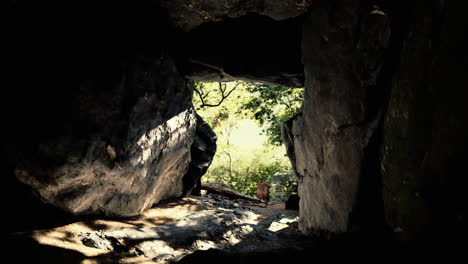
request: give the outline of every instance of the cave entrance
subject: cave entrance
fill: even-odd
[[[256,196],[257,184],[261,181],[265,182],[270,186],[269,193],[269,200],[278,201],[286,201],[291,194],[297,195],[297,179],[287,155],[281,134],[281,126],[288,120],[299,113],[303,98],[303,88],[292,88],[283,86],[241,81],[231,82],[193,82],[194,92],[193,103],[198,113],[211,127],[218,136],[217,145],[217,150],[211,165],[201,180],[202,184],[210,183],[227,187],[248,196]]]

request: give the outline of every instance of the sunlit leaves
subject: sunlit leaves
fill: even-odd
[[[238,119],[247,118],[255,119],[263,127],[270,144],[281,145],[282,141],[280,129],[284,122],[298,113],[302,104],[303,96],[303,89],[257,83],[237,82],[223,83],[221,87],[219,83],[195,83],[195,88],[198,92],[194,97],[194,104],[199,112],[212,127],[216,127],[223,121],[229,119],[230,115]],[[217,105],[217,107],[201,107],[206,104],[211,105]],[[225,95],[229,95],[228,99]]]
[[[270,190],[271,198],[282,200],[295,189],[296,178],[291,169],[290,163],[285,153],[280,134],[280,128],[283,123],[299,111],[302,101],[303,93],[302,89],[296,89],[279,86],[271,86],[255,83],[234,82],[236,83],[226,83],[221,86],[217,83],[194,83],[195,87],[199,91],[194,93],[193,103],[198,112],[210,125],[218,136],[218,150],[209,169],[202,179],[206,182],[216,182],[248,195],[254,196],[257,189],[257,182],[263,180],[276,187]],[[261,143],[256,145],[240,146],[232,143],[233,135],[243,119],[253,119],[261,126],[269,144],[265,146]],[[246,137],[252,138],[260,133],[258,126],[256,131],[248,132]],[[209,104],[217,107],[204,107]]]
[[[292,88],[288,87],[262,84],[263,83],[248,83],[246,86],[246,90],[252,94],[248,101],[242,107],[246,114],[251,113],[251,117],[257,120],[261,125],[266,124],[267,126],[265,130],[271,144],[280,145],[282,144],[281,131],[281,127],[284,122],[298,113],[302,104],[303,96],[303,88]]]

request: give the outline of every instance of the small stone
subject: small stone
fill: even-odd
[[[244,214],[243,210],[242,210],[238,208],[236,208],[235,210],[234,208],[234,212],[233,210],[234,214],[239,215],[243,215]]]
[[[196,240],[193,244],[194,249],[199,250],[206,250],[210,249],[217,248],[217,244],[212,241],[200,240]]]
[[[78,237],[83,244],[84,246],[100,249],[109,250],[113,250],[114,248],[110,240],[101,232],[94,232],[90,233],[86,232],[88,233],[80,233]]]

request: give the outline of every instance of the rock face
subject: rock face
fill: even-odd
[[[29,151],[20,149],[15,170],[16,177],[22,182],[31,186],[43,200],[75,214],[90,213],[103,213],[107,215],[124,216],[136,215],[162,199],[181,196],[183,189],[182,178],[186,171],[191,159],[190,150],[196,130],[196,116],[191,106],[191,90],[183,79],[169,56],[163,54],[155,59],[145,58],[138,58],[120,75],[114,84],[110,78],[107,83],[87,82],[80,85],[79,89],[71,90],[70,111],[73,111],[72,121],[66,121],[62,134],[44,140],[38,139],[37,146],[29,146]]]
[[[216,146],[217,136],[208,124],[201,117],[197,115],[195,138],[191,147],[191,156],[192,158],[187,171],[183,178],[184,189],[183,193],[186,195],[191,193],[196,195],[200,195],[201,185],[201,178],[206,172],[211,164],[211,163],[216,152]]]
[[[13,4],[8,13],[8,20],[20,19],[23,23],[13,24],[5,34],[11,40],[3,53],[6,70],[5,86],[9,88],[1,98],[0,111],[7,113],[4,120],[11,128],[1,130],[0,155],[3,161],[0,172],[8,178],[7,185],[12,189],[11,194],[4,193],[4,200],[24,201],[23,211],[35,211],[22,193],[33,193],[45,202],[75,214],[95,213],[116,216],[133,216],[163,199],[182,196],[184,189],[183,177],[186,173],[191,159],[190,151],[196,132],[196,115],[191,103],[192,91],[179,69],[177,54],[170,49],[177,40],[164,12],[155,1],[115,1],[111,5],[94,3],[85,0],[78,3],[74,1],[60,5],[64,12],[55,12],[54,3]]]
[[[302,114],[303,113],[300,113],[295,116],[294,116],[285,122],[281,128],[281,135],[286,149],[286,153],[291,163],[293,169],[296,175],[296,176],[300,177],[301,176],[297,173],[296,160],[294,144],[294,135],[292,131],[293,127],[295,121],[299,119]]]
[[[254,13],[269,17],[278,20],[282,20],[300,15],[306,12],[309,6],[314,1],[310,0],[295,0],[291,1],[275,0],[219,0],[200,0],[187,2],[182,0],[162,0],[160,4],[168,10],[172,20],[175,25],[183,30],[188,31],[193,29],[204,23],[223,20],[227,17],[234,18],[244,16],[250,13]]]
[[[294,210],[299,210],[299,205],[300,197],[296,194],[291,194],[288,198],[285,203],[285,209]]]
[[[301,60],[301,37],[303,18],[300,17],[283,21],[276,21],[270,18],[256,15],[247,16],[203,25],[187,34],[181,44],[190,42],[190,45],[181,46],[178,50],[184,50],[188,59],[181,69],[186,77],[193,80],[208,82],[241,80],[263,82],[291,87],[303,87],[304,81],[303,66]]]
[[[465,39],[455,35],[453,39],[448,38],[448,32],[457,32],[461,26],[448,17],[464,16],[461,6],[440,2],[430,6],[423,1],[415,1],[414,7],[408,11],[408,19],[397,73],[392,81],[392,91],[385,121],[384,140],[382,148],[382,161],[381,168],[383,177],[386,220],[397,236],[404,240],[416,240],[438,246],[451,244],[462,233],[467,231],[467,220],[466,191],[468,187],[466,165],[468,161],[466,153],[468,126],[466,120],[468,112],[466,105],[467,91],[459,86],[466,82],[463,72],[468,62],[467,55],[463,47],[467,44]]]
[[[94,213],[122,216],[135,215],[162,199],[181,196],[190,192],[211,161],[215,148],[215,135],[196,115],[191,104],[192,91],[186,84],[187,79],[206,81],[250,80],[297,87],[306,86],[302,113],[287,122],[283,132],[288,154],[299,178],[300,212],[300,229],[307,234],[319,229],[335,232],[348,231],[364,184],[363,171],[371,161],[381,166],[386,221],[402,238],[432,241],[467,228],[467,211],[464,194],[468,188],[465,152],[467,128],[466,89],[462,89],[467,62],[462,34],[464,27],[447,16],[462,17],[465,9],[447,1],[373,1],[369,0],[303,1],[259,0],[207,1],[118,1],[100,6],[92,1],[64,2],[57,13],[55,3],[37,2],[19,7],[18,1],[11,1],[5,21],[18,21],[5,30],[6,41],[2,54],[5,72],[0,108],[5,127],[0,130],[0,169],[16,196],[3,192],[2,201],[14,200],[31,190],[48,203],[75,214]],[[377,149],[381,142],[372,137],[376,126],[383,135],[382,160],[372,159],[368,144]],[[388,109],[384,110],[386,94],[381,85],[382,80],[392,80]],[[384,54],[389,48],[390,24],[401,32],[391,36],[393,53],[384,58]],[[16,178],[31,188],[20,193],[15,190]],[[454,40],[448,41],[448,27],[455,28]],[[396,74],[387,68],[389,62],[394,62]],[[397,9],[378,7],[375,3],[386,4]],[[384,114],[385,125],[378,124]],[[17,206],[10,202],[8,211]],[[450,58],[452,50],[460,52]]]
[[[383,60],[383,56],[390,34],[388,18],[382,11],[362,8],[358,1],[336,1],[328,4],[319,5],[312,10],[304,25],[302,46],[305,77],[305,90],[304,103],[301,116],[294,120],[288,142],[293,142],[296,170],[299,175],[300,217],[300,229],[306,233],[319,229],[335,232],[342,232],[347,230],[359,183],[364,150],[379,118],[378,109],[373,109],[367,104],[372,90],[378,89],[375,85]]]
[[[138,228],[127,228],[104,232],[102,231],[84,232],[79,235],[81,242],[88,247],[116,251],[132,257],[143,256],[152,261],[162,263],[169,263],[177,260],[196,251],[212,249],[228,249],[247,240],[252,244],[264,243],[273,248],[282,246],[277,233],[278,229],[286,228],[297,220],[292,217],[285,215],[277,215],[272,221],[270,228],[258,225],[258,215],[247,207],[241,207],[231,208],[227,206],[221,207],[214,201],[208,199],[201,203],[192,201],[191,205],[196,204],[204,209],[192,213],[174,222],[157,226]],[[255,251],[255,247],[249,250]]]
[[[132,227],[103,231],[81,232],[78,236],[81,243],[88,247],[107,250],[114,250],[106,257],[117,262],[138,257],[142,260],[163,263],[169,263],[180,260],[184,256],[190,255],[196,251],[204,251],[210,249],[219,249],[230,251],[235,247],[251,252],[256,252],[260,249],[276,250],[295,245],[293,246],[301,247],[297,240],[302,237],[293,228],[297,223],[297,217],[293,214],[280,213],[269,216],[262,215],[254,209],[227,199],[222,198],[218,201],[207,197],[195,199],[190,198],[188,205],[196,207],[183,217],[177,216],[176,220],[161,224],[151,224],[158,221],[157,217],[150,218],[145,227]]]

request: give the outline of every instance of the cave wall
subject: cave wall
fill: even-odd
[[[1,196],[13,201],[24,210],[36,210],[21,202],[24,198],[23,191],[16,191],[16,180],[26,185],[36,198],[73,214],[104,214],[114,216],[129,216],[136,215],[160,200],[179,196],[184,192],[183,179],[191,159],[190,149],[196,132],[196,115],[191,103],[192,89],[179,71],[175,57],[170,48],[175,39],[175,34],[164,12],[150,1],[134,2],[116,1],[109,5],[85,1],[72,1],[65,3],[16,3],[8,11],[8,26],[6,47],[2,51],[6,72],[4,82],[5,91],[2,96],[1,112],[5,114],[4,122],[10,127],[1,131],[2,176],[12,188]]]
[[[67,100],[68,106],[56,110],[70,113],[69,119],[57,120],[58,124],[49,124],[45,131],[53,131],[54,136],[48,135],[42,139],[31,133],[29,141],[18,143],[12,152],[16,152],[15,163],[15,174],[17,179],[33,188],[38,195],[45,201],[75,214],[90,213],[102,213],[107,215],[126,216],[136,215],[160,200],[180,196],[183,190],[182,178],[186,171],[191,158],[190,151],[196,129],[196,117],[190,101],[192,92],[178,72],[171,58],[163,54],[158,59],[151,59],[147,57],[135,58],[134,62],[125,65],[126,70],[116,80],[108,79],[103,82],[88,79],[75,90],[68,88],[69,97],[55,98],[55,100]]]
[[[371,107],[370,96],[377,88],[376,83],[383,61],[384,52],[389,40],[390,27],[387,15],[383,12],[367,5],[368,1],[335,1],[314,6],[304,24],[303,31],[302,45],[305,80],[305,91],[302,115],[294,120],[291,131],[294,145],[294,156],[299,177],[300,215],[300,229],[306,233],[312,233],[317,230],[325,230],[333,232],[344,232],[348,229],[360,181],[364,151],[380,117],[379,108]]]
[[[414,1],[409,10],[407,28],[404,36],[400,60],[396,73],[391,83],[392,87],[388,109],[385,119],[381,169],[383,177],[383,190],[385,206],[386,220],[399,239],[410,241],[416,240],[434,245],[453,245],[467,230],[467,207],[464,195],[468,187],[466,164],[468,160],[465,151],[468,141],[466,137],[468,130],[466,119],[468,112],[465,101],[467,90],[463,87],[467,56],[464,50],[466,40],[454,33],[461,29],[461,25],[455,22],[455,17],[463,16],[457,3],[443,1]]]
[[[103,214],[115,216],[129,216],[137,214],[161,200],[187,194],[209,165],[215,148],[215,137],[196,115],[191,104],[192,91],[185,77],[201,76],[189,67],[195,58],[211,64],[210,50],[217,57],[226,57],[219,66],[238,78],[244,76],[273,82],[303,85],[300,58],[300,21],[275,22],[303,14],[307,9],[307,4],[292,2],[280,9],[271,8],[283,5],[279,2],[258,3],[253,10],[257,13],[269,14],[270,19],[254,15],[237,22],[229,21],[211,26],[193,34],[180,31],[186,29],[175,19],[183,9],[172,9],[167,1],[115,1],[111,5],[89,1],[19,3],[12,1],[7,13],[6,47],[2,50],[5,60],[7,91],[2,98],[1,111],[8,114],[5,119],[10,128],[1,132],[2,173],[14,190],[4,198],[24,200],[25,211],[30,199],[37,199],[74,214]],[[228,37],[231,30],[242,35],[240,39],[232,38],[221,49],[222,41],[210,46],[210,35]],[[240,2],[233,7],[242,16],[250,12],[250,3]],[[289,34],[291,42],[276,41],[275,29]],[[237,47],[238,53],[232,53],[240,43],[255,41],[257,45]],[[226,19],[224,10],[221,15],[212,13],[215,21]],[[200,14],[189,7],[193,19]],[[224,8],[225,2],[209,2]],[[254,63],[250,63],[250,55],[257,53]],[[28,192],[37,198],[18,196]],[[271,66],[271,56],[279,61]],[[253,20],[256,31],[249,31]],[[272,45],[260,52],[268,43]],[[18,181],[26,185],[19,188]],[[220,10],[208,8],[213,13]]]
[[[466,230],[466,206],[463,195],[467,188],[464,148],[467,144],[466,91],[462,86],[467,61],[462,36],[465,28],[448,17],[463,17],[461,6],[445,1],[348,1],[194,1],[191,6],[182,1],[165,1],[116,1],[111,5],[99,5],[90,1],[70,1],[62,4],[37,2],[29,5],[21,5],[13,1],[7,15],[6,43],[2,51],[5,73],[5,90],[0,108],[6,128],[1,130],[2,177],[8,178],[6,183],[21,181],[42,200],[72,213],[100,213],[123,216],[135,215],[162,199],[187,194],[209,165],[215,146],[215,138],[197,117],[190,103],[192,93],[186,78],[200,81],[253,80],[285,85],[306,87],[302,114],[289,121],[284,131],[290,155],[300,181],[300,229],[310,235],[316,230],[349,231],[357,214],[367,210],[360,207],[362,199],[382,199],[386,222],[400,239],[435,241],[459,230]],[[378,188],[381,179],[383,196],[361,197],[367,182],[377,182],[372,188]],[[382,169],[366,174],[370,163]],[[448,41],[449,28],[455,29],[455,37]],[[5,193],[4,200],[18,197]],[[377,4],[398,3],[385,7]],[[381,148],[381,157],[374,150]],[[454,57],[449,51],[458,51]]]
[[[190,31],[205,23],[222,21],[228,18],[238,18],[250,14],[256,14],[276,20],[282,20],[296,17],[307,12],[309,6],[312,4],[313,0],[292,0],[288,1],[280,0],[196,0],[187,2],[183,0],[161,0],[161,6],[168,10],[172,23],[177,27],[185,31]]]
[[[465,98],[467,91],[461,87],[464,82],[463,75],[467,60],[462,47],[467,43],[457,32],[462,30],[452,17],[462,16],[461,7],[442,1],[409,1],[381,2],[383,8],[369,12],[357,4],[345,1],[335,2],[311,7],[311,12],[304,25],[303,54],[306,92],[302,114],[285,123],[283,131],[288,153],[300,179],[301,211],[300,227],[303,232],[312,234],[319,230],[338,232],[355,230],[355,226],[374,225],[384,228],[378,222],[383,221],[396,239],[432,246],[458,248],[456,244],[467,232],[467,207],[463,197],[468,187],[465,166],[467,159],[463,152],[468,143],[465,136],[467,131]],[[365,21],[372,21],[372,25],[367,25]],[[449,32],[455,36],[449,40]]]
[[[303,87],[304,81],[303,66],[301,60],[301,45],[303,16],[277,21],[267,17],[254,14],[250,14],[245,16],[233,19],[226,19],[220,22],[204,24],[189,32],[181,43],[191,43],[178,49],[185,52],[188,59],[181,66],[181,70],[188,79],[205,82],[228,81],[240,80],[261,82],[292,87]]]

